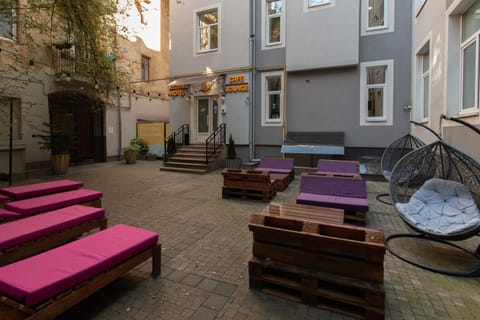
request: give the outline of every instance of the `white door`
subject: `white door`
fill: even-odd
[[[218,122],[219,102],[218,96],[213,96],[209,97],[201,97],[197,99],[197,127],[196,142],[204,142],[213,131],[217,128],[219,124]]]

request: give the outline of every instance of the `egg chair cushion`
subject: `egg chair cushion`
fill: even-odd
[[[396,208],[411,225],[416,228],[431,233],[447,235],[465,232],[474,228],[480,224],[480,212],[470,192],[466,186],[460,183],[455,181],[433,178],[425,182],[420,189],[413,194],[408,203],[397,203]]]

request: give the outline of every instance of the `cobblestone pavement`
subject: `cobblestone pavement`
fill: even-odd
[[[261,211],[267,204],[261,201],[249,200],[221,199],[222,177],[219,170],[202,176],[160,171],[161,161],[140,161],[133,165],[126,165],[120,162],[112,162],[71,167],[65,178],[83,181],[86,188],[103,191],[103,206],[106,210],[110,225],[124,223],[158,232],[162,246],[162,277],[154,278],[150,277],[151,265],[148,261],[63,314],[60,319],[166,319],[170,320],[181,319],[207,320],[216,319],[350,319],[344,316],[310,306],[292,302],[249,289],[248,282],[248,261],[251,256],[252,236],[247,226],[251,214]],[[387,252],[385,256],[384,273],[386,319],[480,319],[480,301],[479,278],[452,277],[429,272],[406,263]],[[389,191],[387,183],[367,181],[370,209],[366,226],[382,230],[387,234],[409,231],[390,206],[378,202],[375,198],[377,194]],[[277,193],[273,201],[294,203],[300,179],[296,178],[285,191]],[[52,176],[31,178],[15,183],[20,184],[60,178]],[[478,238],[463,242],[467,247],[475,248]]]

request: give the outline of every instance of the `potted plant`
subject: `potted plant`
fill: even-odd
[[[55,174],[67,174],[71,152],[73,151],[77,142],[75,132],[75,127],[72,119],[65,118],[63,119],[58,119],[54,122],[49,124],[47,123],[43,123],[46,129],[41,130],[42,134],[34,135],[42,140],[39,143],[41,149],[50,150],[51,152],[50,156],[52,172]]]
[[[140,138],[133,138],[130,142],[130,143],[132,146],[136,146],[138,150],[137,155],[137,159],[142,160],[146,160],[148,157],[149,146],[147,142],[144,140]]]
[[[138,145],[134,144],[130,144],[130,145],[123,148],[122,149],[122,153],[124,157],[126,164],[134,164],[136,163],[137,155],[140,149],[139,149]]]
[[[236,157],[235,142],[233,138],[231,133],[229,139],[227,146],[227,157],[225,160],[225,167],[228,168],[241,168],[241,159]]]

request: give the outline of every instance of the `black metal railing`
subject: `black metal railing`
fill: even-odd
[[[176,152],[178,146],[189,145],[189,124],[184,124],[181,126],[164,140],[164,158],[163,156],[164,161],[167,161],[169,156],[172,155]]]
[[[207,165],[208,165],[210,159],[215,157],[220,147],[225,144],[226,140],[226,125],[227,124],[223,123],[221,125],[216,128],[214,132],[207,138],[205,142],[206,158],[205,160]]]

